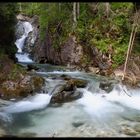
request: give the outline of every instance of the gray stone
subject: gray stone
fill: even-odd
[[[84,124],[85,123],[80,121],[76,121],[72,123],[73,126],[77,128],[78,127]]]

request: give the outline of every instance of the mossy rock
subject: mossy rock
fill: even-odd
[[[56,90],[58,91],[52,93],[53,95],[51,99],[51,103],[63,103],[68,102],[81,98],[83,94],[79,91],[76,91],[76,88],[82,88],[86,87],[87,83],[87,81],[79,79],[73,78],[70,79],[63,85],[59,87],[60,88]]]
[[[39,91],[39,89],[40,91],[43,85],[44,85],[45,81],[42,77],[37,76],[33,76],[25,75],[23,77],[19,77],[21,78],[15,81],[11,81],[13,80],[6,81],[2,83],[2,86],[0,90],[1,96],[1,98],[5,99],[16,98],[25,97],[29,95],[30,94],[32,94]]]
[[[59,104],[63,103],[70,102],[75,100],[81,98],[83,94],[81,92],[77,91],[61,91],[63,92],[59,92],[52,96],[51,101],[52,104],[61,103]]]
[[[87,83],[87,81],[85,80],[73,78],[72,77],[69,81],[68,79],[68,85],[72,85],[77,87],[78,88],[82,88],[86,87]]]
[[[39,89],[44,85],[45,81],[46,80],[42,77],[38,76],[34,76],[33,78],[32,76],[31,82],[32,80],[32,84],[33,86],[35,91],[41,90]]]

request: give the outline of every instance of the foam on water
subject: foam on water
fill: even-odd
[[[21,38],[16,40],[15,45],[17,46],[18,50],[17,52],[20,53],[22,52],[23,46],[26,38],[27,37],[23,34]]]
[[[123,108],[119,106],[115,106],[117,105],[111,103],[107,101],[103,95],[104,94],[96,93],[92,93],[86,89],[83,90],[84,94],[82,98],[76,101],[80,104],[83,105],[84,109],[93,117],[93,116],[97,118],[95,119],[99,119],[101,122],[101,120],[105,120],[107,118],[111,117],[111,114],[114,113],[114,114],[119,112],[119,113],[123,111]]]
[[[53,72],[36,72],[39,74],[61,74],[59,75],[64,74],[72,75],[75,74],[80,74],[82,72],[78,71],[72,71],[74,72],[68,71],[58,71],[54,70]]]
[[[38,94],[36,95],[30,98],[32,99],[28,100],[30,99],[26,100],[23,100],[12,104],[4,108],[5,112],[10,113],[14,113],[27,112],[35,110],[39,110],[44,108],[49,104],[51,97],[51,95],[45,94]]]
[[[106,99],[109,101],[119,103],[130,108],[131,108],[135,109],[140,110],[140,94],[136,94],[136,92],[134,91],[128,91],[125,86],[119,85],[117,85],[110,93],[106,95]]]
[[[18,62],[22,62],[31,63],[34,61],[29,58],[29,54],[25,53],[20,54],[22,53],[16,53],[16,57],[18,60]]]
[[[10,123],[11,123],[13,119],[11,115],[12,114],[9,114],[5,112],[0,112],[0,120],[4,122],[5,123],[9,122]]]

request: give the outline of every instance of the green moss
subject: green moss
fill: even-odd
[[[22,67],[21,66],[17,64],[13,64],[13,67],[10,72],[7,76],[7,80],[14,80],[18,79],[18,76],[20,78],[21,73],[22,75],[28,73],[24,70],[26,69],[22,69],[24,68]]]
[[[0,35],[1,33],[0,42],[0,51],[1,53],[5,53],[9,55],[9,57],[14,58],[16,51],[16,47],[14,43],[15,43],[15,33],[16,17],[17,12],[18,14],[17,4],[15,3],[1,3],[0,10]]]

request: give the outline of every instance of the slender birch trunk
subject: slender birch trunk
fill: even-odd
[[[73,28],[77,27],[76,26],[77,21],[76,14],[76,2],[74,2],[73,5]]]
[[[77,6],[77,18],[79,18],[80,12],[80,5],[78,1]]]

